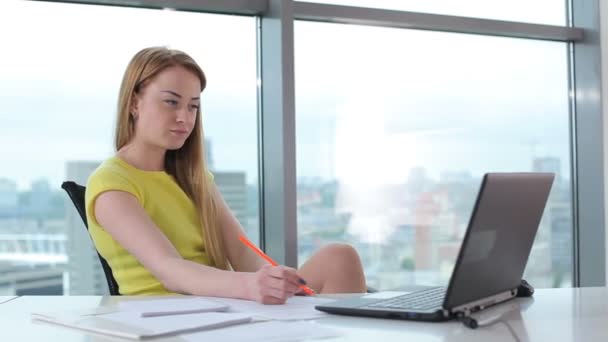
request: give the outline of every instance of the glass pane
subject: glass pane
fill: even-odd
[[[306,22],[297,22],[295,28],[298,219],[299,262],[303,262],[318,246],[335,241],[353,244],[361,255],[369,284],[384,289],[413,284],[447,285],[484,172],[555,171],[557,176],[526,271],[526,278],[537,287],[569,286],[571,282],[572,240],[569,132],[567,47],[562,43],[447,33]]]
[[[474,0],[461,0],[457,1],[451,0],[314,0],[313,2],[352,6],[397,10],[468,17],[524,22],[529,23],[557,25],[566,25],[567,21],[566,0],[522,0],[500,1]]]
[[[209,80],[202,98],[203,123],[209,147],[208,151],[216,181],[225,198],[254,241],[259,241],[258,220],[256,38],[255,19],[247,17],[101,6],[15,1],[0,4],[0,32],[13,32],[0,38],[4,53],[0,57],[0,143],[2,147],[0,177],[0,293],[93,294],[106,292],[106,282],[91,242],[80,219],[67,196],[60,188],[61,182],[69,178],[85,185],[88,176],[100,162],[113,154],[114,118],[118,92],[122,75],[131,57],[143,47],[162,45],[186,51],[201,65]],[[53,279],[46,286],[35,287],[36,278]]]

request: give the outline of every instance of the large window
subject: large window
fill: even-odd
[[[0,42],[3,46],[0,58],[0,165],[0,294],[39,293],[93,294],[106,291],[105,279],[89,238],[67,195],[60,188],[61,181],[71,179],[83,184],[100,162],[113,154],[113,130],[117,97],[122,75],[130,58],[141,48],[162,45],[187,51],[201,65],[208,78],[208,86],[202,96],[203,125],[209,147],[208,154],[217,184],[227,201],[254,241],[259,239],[258,219],[256,37],[255,18],[247,17],[101,6],[17,1],[0,3]]]
[[[588,93],[598,89],[595,36],[581,37],[597,28],[594,9],[578,0],[491,1],[473,0],[319,0],[304,4],[289,0],[272,3],[273,11],[267,12],[263,1],[184,2],[173,4],[184,11],[143,9],[173,3],[169,1],[97,1],[141,8],[8,0],[0,4],[1,55],[0,65],[0,294],[90,294],[106,292],[105,281],[90,239],[66,194],[58,186],[67,179],[83,183],[100,162],[113,154],[114,117],[120,78],[131,56],[145,46],[163,45],[186,51],[199,62],[209,78],[202,103],[208,157],[221,192],[252,239],[289,264],[305,261],[318,247],[330,242],[348,242],[359,250],[370,285],[385,289],[411,284],[445,284],[452,269],[483,173],[493,171],[550,171],[558,174],[524,276],[536,286],[601,285],[593,266],[603,248],[604,229],[603,198],[594,191],[602,179],[600,102]],[[392,15],[372,8],[439,14],[450,17]],[[289,35],[290,17],[271,17],[285,9],[304,21],[295,21],[295,36]],[[385,27],[408,27],[419,18],[432,25],[425,31]],[[272,141],[285,142],[285,150],[298,152],[273,158],[277,146]],[[480,23],[455,16],[515,21],[508,25],[494,21]],[[327,12],[328,4],[361,7]],[[296,158],[297,184],[292,184],[291,165]],[[568,5],[577,28],[567,27]],[[292,62],[295,66],[295,98],[291,88]],[[267,172],[259,190],[258,166]],[[277,215],[275,203],[284,203],[287,212]],[[265,236],[259,236],[259,215],[263,217]],[[298,251],[289,247],[297,229]],[[295,146],[289,128],[294,119],[296,124]],[[559,29],[522,23],[557,25]],[[291,195],[292,186],[297,186],[297,199]],[[297,200],[297,217],[290,212]],[[437,31],[481,33],[488,36]],[[530,40],[503,37],[534,37]],[[295,118],[290,106],[296,104]]]
[[[567,0],[522,0],[500,1],[474,0],[461,0],[457,1],[451,0],[315,0],[314,2],[342,5],[387,9],[438,14],[491,19],[524,22],[540,24],[561,25],[566,25]]]
[[[567,45],[562,43],[447,33],[306,22],[295,22],[295,48],[298,223],[299,262],[303,262],[317,248],[329,242],[346,242],[355,246],[361,255],[370,285],[385,289],[411,284],[447,284],[467,225],[483,173],[493,171],[549,171],[558,174],[524,276],[539,287],[567,286],[571,284],[572,252],[572,223]]]

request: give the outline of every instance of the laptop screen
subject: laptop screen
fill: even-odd
[[[450,309],[483,298],[516,288],[520,283],[549,194],[554,177],[553,173],[489,173],[484,176],[477,199],[447,291],[443,308]]]

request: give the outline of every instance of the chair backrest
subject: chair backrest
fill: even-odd
[[[67,181],[62,183],[62,188],[66,191],[79,214],[88,232],[88,225],[85,206],[85,197],[86,187],[78,184],[72,181]],[[114,277],[111,269],[106,260],[98,253],[97,253],[105,275],[108,285],[109,291],[111,295],[120,295],[119,287]]]

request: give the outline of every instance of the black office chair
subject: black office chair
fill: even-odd
[[[79,214],[88,232],[88,225],[85,207],[85,195],[86,187],[80,185],[72,181],[67,181],[62,183],[62,188],[66,191]],[[97,253],[105,275],[110,293],[112,295],[120,295],[118,283],[116,282],[111,269],[106,260],[98,253]]]

